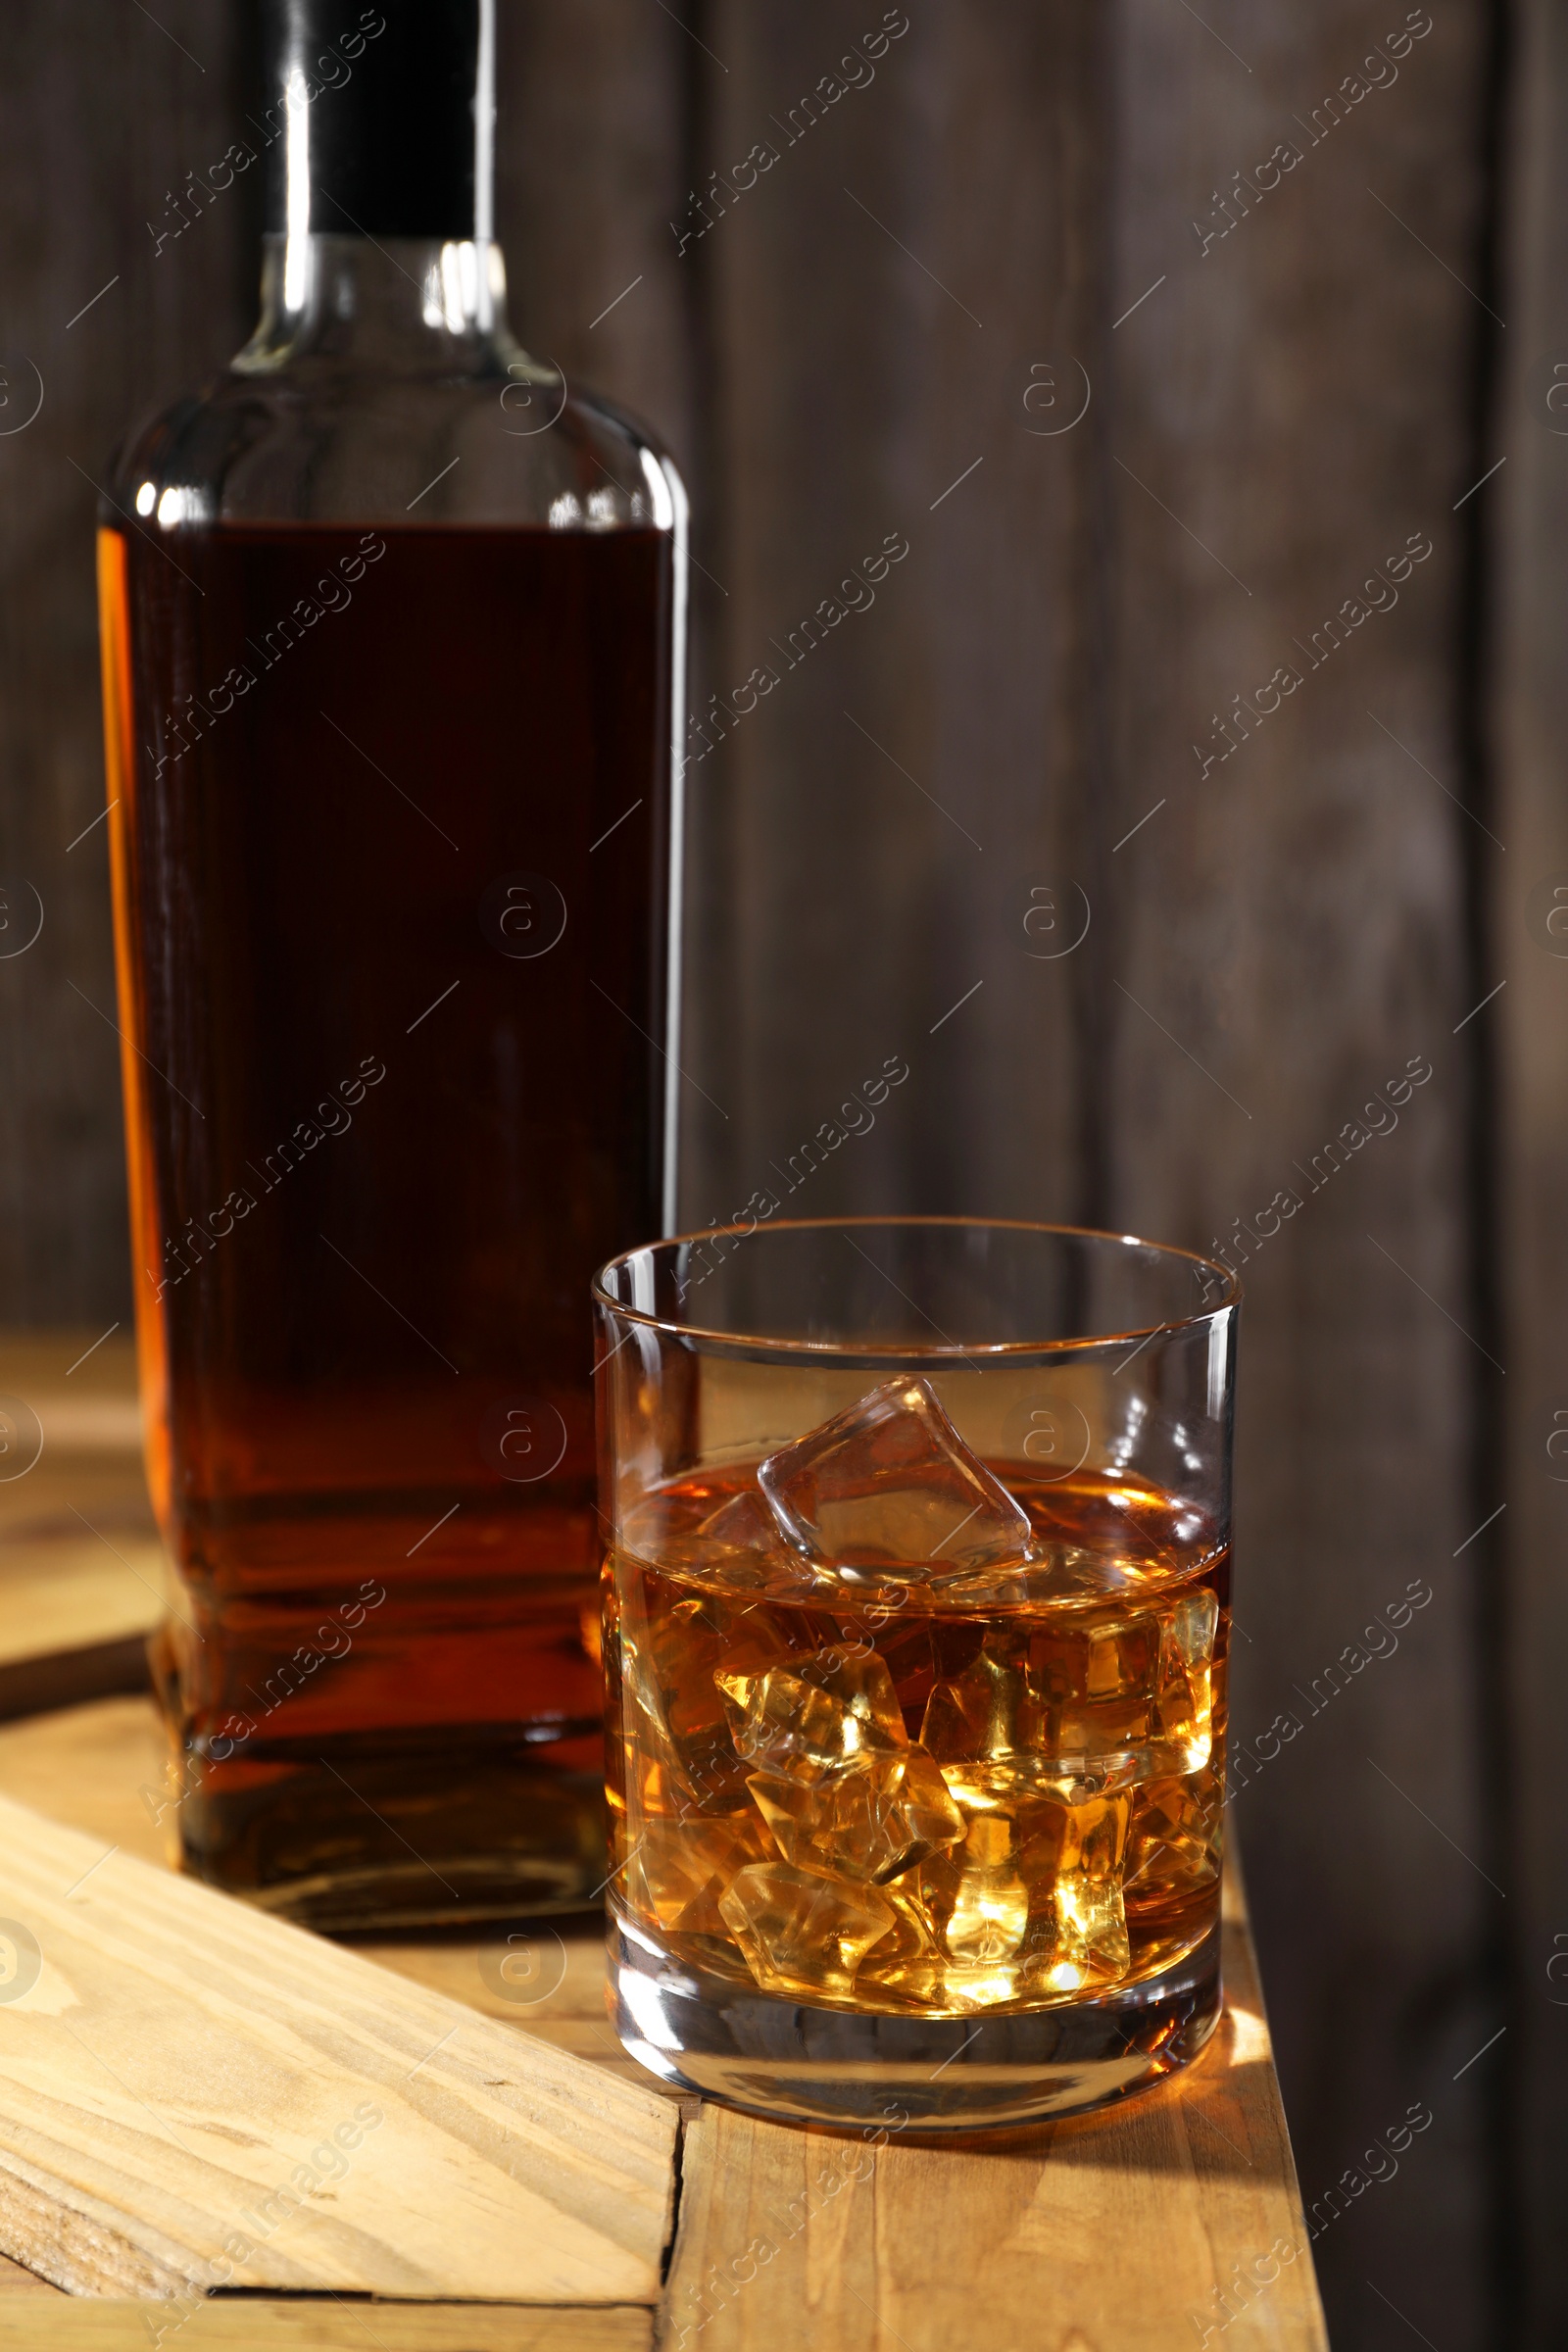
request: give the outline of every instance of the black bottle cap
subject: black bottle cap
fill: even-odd
[[[494,105],[494,0],[264,0],[266,113],[252,123],[268,139],[266,228],[286,231],[291,194],[302,215],[294,224],[314,233],[466,240],[490,236],[490,168]]]

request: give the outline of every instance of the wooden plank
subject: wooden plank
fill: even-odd
[[[152,1577],[162,1574],[164,1556],[158,1544],[127,1544],[122,1563],[106,1558],[90,1538],[84,1542],[66,1535],[63,1541],[39,1540],[24,1575],[16,1573],[16,1554],[10,1544],[0,1548],[0,1607],[6,1629],[4,1648],[19,1641],[24,1625],[36,1647],[0,1659],[0,1719],[9,1719],[105,1694],[141,1689],[147,1682],[146,1639],[160,1611],[149,1592]]]
[[[0,2352],[152,2352],[176,2341],[180,2352],[207,2346],[215,2352],[649,2352],[653,2339],[653,2316],[641,2309],[573,2310],[442,2307],[438,2305],[218,2299],[202,2304],[175,2303],[165,2312],[142,2302],[57,2299],[57,2309],[14,2311],[0,2301]]]
[[[0,1869],[14,1944],[42,1954],[27,1989],[0,2004],[0,2246],[75,2292],[177,2293],[196,2283],[581,2303],[653,2302],[669,2213],[676,2116],[665,2102],[309,1936],[0,1799]]]
[[[1465,791],[1453,673],[1464,614],[1464,495],[1475,477],[1463,387],[1486,316],[1471,295],[1480,221],[1484,11],[1472,4],[1413,15],[1430,27],[1328,113],[1321,104],[1405,16],[1278,4],[1199,12],[1134,0],[1122,11],[1125,141],[1112,318],[1144,299],[1113,334],[1117,778],[1102,816],[1115,884],[1090,944],[1113,1040],[1101,1081],[1114,1109],[1102,1221],[1200,1248],[1229,1245],[1247,1285],[1238,1406],[1235,1750],[1263,1749],[1234,1769],[1287,2107],[1309,2198],[1340,2180],[1417,2100],[1435,2117],[1398,2175],[1323,2235],[1319,2263],[1332,2335],[1341,2352],[1381,2352],[1401,2321],[1452,2352],[1491,2342],[1497,2161],[1482,2048],[1499,2030],[1489,1950],[1502,1903],[1488,1786],[1495,1767],[1478,1736],[1478,1622],[1497,1604],[1482,1574],[1472,1450],[1478,1383],[1497,1378],[1478,1347],[1469,1239],[1473,1007],[1496,980],[1467,960],[1464,867],[1486,839],[1450,797]],[[1220,201],[1284,140],[1299,155],[1266,191]],[[1412,1586],[1431,1596],[1396,1635],[1378,1621]],[[1384,1109],[1376,1099],[1412,1059],[1432,1076]],[[1378,581],[1410,539],[1432,553]]]
[[[24,2297],[35,2300],[41,2297],[58,2304],[64,2291],[8,2257],[0,2254],[0,2309],[12,2297]]]
[[[1149,2243],[1175,2246],[1176,2271],[1206,2321],[1238,2308],[1231,2265],[1264,2262],[1276,2235],[1307,2249],[1242,1921],[1239,1878],[1227,1886],[1231,2012],[1224,2050],[1212,2050],[1187,2083],[1090,2122],[960,2149],[892,2147],[876,2153],[867,2190],[887,2219],[877,2257],[894,2278],[924,2280],[920,2248],[931,2231],[931,2197],[964,2216],[963,2230],[989,2245],[996,2198],[1004,2194],[1017,2246],[994,2273],[1010,2330],[1033,2306],[1023,2274],[1044,2252],[1080,2298],[1045,2306],[1045,2317],[1097,2342],[1089,2321],[1125,2329],[1131,2310],[1165,2284],[1165,2266],[1151,2256],[1142,2274],[1127,2278],[1125,2299],[1095,2317],[1096,2268],[1056,2259],[1080,2237],[1097,2243],[1106,2209],[1131,2208]],[[849,2215],[854,2206],[828,2194],[821,2147],[855,2150],[855,2142],[705,2113],[688,2134],[689,2161],[666,2338],[697,2330],[716,2292],[742,2314],[721,2324],[763,2327],[759,2286],[742,2302],[712,2284],[745,2273],[760,2198],[789,2219],[795,2197],[814,2197],[802,2231],[775,2258],[783,2312],[799,2298],[789,2265],[800,2260],[823,2343],[858,2345],[864,2280],[850,2268],[836,2305],[819,2290],[824,2208]],[[604,2019],[601,1936],[535,1923],[473,1942],[366,1940],[365,1956],[568,2049],[612,2072],[631,2071]],[[110,1843],[156,1858],[163,1844],[143,1790],[157,1798],[163,1741],[148,1700],[117,1699],[0,1729],[0,1788],[91,1832],[90,1854]],[[1309,2259],[1286,2266],[1258,2312],[1282,2346],[1312,2345]],[[923,2344],[919,2315],[901,2306],[883,2311],[909,2344]],[[743,2197],[735,2190],[736,2166],[757,2162],[758,2184]],[[933,2289],[929,2308],[949,2327],[954,2315]],[[1234,2298],[1217,2316],[1212,2297],[1217,2284]],[[1209,2102],[1206,2086],[1222,2061],[1226,2076]],[[1225,2133],[1249,2167],[1226,2155]]]
[[[1503,1669],[1512,1740],[1499,1765],[1510,1787],[1508,1906],[1516,1995],[1506,2043],[1517,2132],[1511,2180],[1517,2228],[1507,2272],[1516,2293],[1509,2337],[1525,2352],[1551,2352],[1568,2340],[1568,2267],[1562,2252],[1563,2118],[1568,2097],[1568,1801],[1560,1758],[1562,1666],[1568,1642],[1568,1228],[1562,1212],[1568,1170],[1568,962],[1556,888],[1568,880],[1568,813],[1561,748],[1568,735],[1568,20],[1545,0],[1524,0],[1511,19],[1515,45],[1507,154],[1505,281],[1496,303],[1509,321],[1493,455],[1507,454],[1492,492],[1494,688],[1490,729],[1496,796],[1487,817],[1506,851],[1492,855],[1487,882],[1490,961],[1478,991],[1507,983],[1476,1026],[1492,1022],[1498,1054],[1495,1214],[1508,1400],[1494,1498],[1508,1507],[1494,1530],[1506,1567]]]
[[[698,51],[677,19],[630,0],[581,0],[564,12],[541,0],[498,12],[497,229],[511,269],[513,329],[529,349],[563,367],[571,382],[625,405],[671,444],[683,466],[690,457],[694,370],[683,277],[665,221],[684,199],[683,107],[686,59]]]
[[[146,1685],[145,1638],[161,1612],[168,1568],[144,1488],[132,1344],[127,1334],[97,1331],[0,1334],[0,1413],[4,1418],[5,1450],[0,1455],[0,1719]]]
[[[705,18],[698,195],[719,172],[687,261],[706,273],[724,467],[716,685],[727,695],[761,662],[780,677],[691,773],[695,801],[728,808],[705,950],[723,968],[690,1062],[719,1108],[694,1105],[692,1212],[728,1211],[761,1184],[800,1211],[899,1206],[1074,1217],[1205,1247],[1293,1186],[1304,1207],[1250,1263],[1240,1419],[1241,1737],[1295,1709],[1304,1732],[1244,1793],[1289,2101],[1315,2194],[1422,2097],[1436,2109],[1419,2167],[1326,2239],[1337,2337],[1353,2352],[1390,2324],[1366,2278],[1454,2352],[1485,2334],[1496,2174],[1485,2062],[1460,2074],[1494,2030],[1484,1832],[1470,1550],[1476,1357],[1470,1321],[1468,1010],[1494,981],[1466,968],[1463,861],[1476,830],[1438,787],[1461,791],[1451,671],[1460,630],[1469,358],[1486,318],[1465,289],[1480,224],[1484,10],[1460,0],[1314,129],[1311,113],[1405,17],[1351,8],[988,7],[917,13],[863,85],[792,119],[849,46],[841,11],[718,4]],[[777,1170],[887,1051],[911,1068],[877,1119],[794,1195]],[[1315,1193],[1298,1171],[1414,1055],[1437,1064],[1406,1117]],[[802,661],[781,654],[791,630],[886,528],[907,534],[910,557]],[[1434,1592],[1394,1656],[1313,1716],[1308,1690],[1413,1579]],[[1398,598],[1324,660],[1297,651],[1386,559],[1431,534]],[[1094,920],[1073,955],[1034,961],[1020,920],[1036,880],[1085,889]],[[1289,662],[1303,682],[1227,761],[1215,719]],[[1060,397],[1074,360],[1094,378],[1087,416],[1054,437],[1024,400],[1039,363]],[[1301,158],[1262,200],[1218,198],[1288,139]],[[738,197],[734,165],[765,136],[778,160]]]
[[[18,256],[7,286],[4,426],[23,420],[42,379],[43,401],[33,422],[0,436],[0,832],[17,915],[6,944],[15,945],[34,889],[43,903],[42,932],[26,952],[0,961],[0,1097],[6,1102],[9,1144],[0,1165],[0,1297],[14,1321],[95,1319],[91,1337],[127,1309],[126,1225],[105,839],[104,793],[90,540],[106,454],[135,418],[204,377],[237,348],[255,315],[254,228],[244,180],[226,195],[189,197],[234,138],[240,15],[223,0],[183,0],[105,18],[90,0],[65,0],[45,11],[22,10],[8,21],[6,129],[0,144],[0,215]]]
[[[787,2129],[710,2107],[686,2132],[680,2231],[667,2295],[664,2341],[677,2348],[701,2342],[714,2352],[785,2352],[808,2339],[842,2352],[884,2352],[888,2339],[919,2352],[986,2342],[1029,2352],[1189,2352],[1240,2321],[1250,2341],[1277,2352],[1325,2352],[1328,2342],[1245,1926],[1234,1920],[1226,1932],[1227,2017],[1214,2042],[1182,2080],[1106,2114],[956,2145],[867,2145],[855,2137]]]
[[[171,1861],[169,1830],[156,1817],[165,1795],[167,1743],[155,1706],[146,1693],[95,1701],[0,1726],[0,1792],[99,1841],[156,1865]]]
[[[29,1714],[35,1710],[65,1706],[101,1693],[121,1692],[144,1685],[147,1679],[146,1627],[124,1637],[16,1660],[0,1666],[0,1721]],[[129,1596],[95,1572],[95,1563],[87,1562],[88,1572],[77,1585],[68,1573],[51,1580],[50,1598],[59,1608],[73,1601],[82,1614],[111,1611],[115,1602]],[[0,1576],[0,1607],[9,1603],[8,1580]],[[141,1614],[140,1604],[131,1598],[129,1614]]]
[[[626,2055],[610,2025],[607,2011],[604,1928],[598,1920],[583,1924],[567,1922],[519,1922],[473,1940],[386,1941],[368,1938],[360,1947],[368,1958],[503,2023],[517,2026],[526,2033],[665,2097],[676,2097]]]
[[[690,1213],[725,1215],[765,1187],[789,1214],[916,1207],[1074,1216],[1085,1206],[1091,1037],[1081,1017],[1078,937],[1090,803],[1106,709],[1098,689],[1088,554],[1097,528],[1095,456],[1087,424],[1060,431],[1080,405],[1097,259],[1112,219],[1102,198],[1101,11],[1008,5],[944,11],[767,9],[722,0],[706,17],[702,93],[693,196],[676,216],[717,346],[714,431],[725,465],[709,562],[727,592],[716,612],[710,683],[722,699],[707,735],[693,734],[690,785],[712,869],[693,882],[709,983],[694,992],[694,1062],[710,1099],[689,1104]],[[874,1114],[853,1099],[890,1056],[909,1073]],[[788,1165],[804,1142],[853,1129],[807,1179]]]
[[[135,1386],[136,1363],[134,1342],[128,1321],[110,1325],[21,1329],[7,1328],[0,1332],[0,1376],[38,1409],[46,1422],[47,1453],[140,1455],[141,1425]]]
[[[916,2282],[945,2328],[964,2322],[922,2267],[939,2198],[949,2240],[994,2248],[997,2213],[1009,2216],[1000,2258],[948,2260],[957,2277],[995,2278],[996,2311],[1016,2352],[1070,2343],[1074,2327],[1094,2352],[1188,2342],[1187,2309],[1167,2334],[1173,2278],[1207,2325],[1225,2316],[1212,2302],[1218,2285],[1262,2340],[1298,2352],[1317,2349],[1308,2230],[1301,2217],[1246,1931],[1240,1875],[1231,1871],[1226,1899],[1229,2016],[1219,2040],[1185,2082],[1096,2119],[961,2146],[877,2149],[867,2181],[839,2180],[865,2153],[853,2138],[758,2124],[706,2109],[687,2131],[680,2230],[663,2339],[671,2345],[739,2328],[741,2343],[786,2343],[803,2294],[823,2346],[860,2352],[864,2315],[856,2296],[880,2296],[884,2278]],[[545,2037],[579,2035],[582,2054],[615,2071],[617,2046],[603,2020],[603,1945],[598,1936],[564,1934],[558,1950],[550,1923],[532,1923],[514,1968],[514,2000],[495,1966],[506,1942],[366,1943],[365,1953]],[[0,1733],[0,1789],[23,1788],[107,1837],[136,1818],[127,1798],[153,1748],[146,1702],[113,1701]],[[1234,2266],[1262,2263],[1279,2235],[1300,2250],[1264,2296],[1238,2293]],[[903,2287],[876,2307],[917,2352],[942,2341],[912,2306],[920,2296]],[[746,2256],[770,2213],[786,2223],[775,2256],[750,2283]],[[1112,2257],[1082,2258],[1085,2244],[1103,2249],[1106,2213],[1121,2215]],[[1036,2278],[1063,2279],[1058,2297],[1040,2308],[1036,2336]],[[843,2284],[829,2292],[822,2276],[843,2253]],[[1130,2268],[1125,2239],[1135,2229],[1140,2264]],[[840,2247],[838,2215],[859,2216]],[[880,2218],[867,2241],[866,2199]],[[1118,2300],[1099,2305],[1113,2275]]]
[[[569,1920],[498,1929],[478,1939],[368,1937],[358,1946],[368,1958],[437,1991],[662,2094],[622,2051],[606,2019],[603,1924]],[[171,1860],[166,1740],[149,1698],[116,1698],[0,1727],[0,1791],[152,1864]]]

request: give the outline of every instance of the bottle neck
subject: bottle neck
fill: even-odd
[[[265,372],[312,357],[391,373],[431,371],[471,374],[491,366],[503,371],[518,353],[508,326],[504,256],[495,241],[396,237],[382,241],[355,236],[269,234],[264,241],[260,318],[254,335],[234,364],[242,373]]]
[[[346,24],[353,0],[266,0],[268,76],[276,99],[267,113],[267,208],[260,322],[236,364],[243,372],[264,371],[310,357],[391,372],[473,371],[498,357],[503,369],[516,352],[507,331],[504,265],[493,239],[494,0],[382,0]]]
[[[293,243],[310,236],[408,239],[487,245],[493,236],[495,0],[390,0],[361,9],[357,23],[342,24],[353,0],[266,0],[266,78],[273,97],[265,114],[267,230]]]

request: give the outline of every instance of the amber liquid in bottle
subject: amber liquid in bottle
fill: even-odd
[[[176,1758],[168,1804],[187,1868],[320,1926],[443,1920],[581,1903],[603,1881],[588,1278],[597,1262],[661,1229],[664,1171],[671,545],[663,530],[219,522],[156,537],[127,522],[100,536],[114,871],[138,1308],[155,1499],[179,1580],[154,1661]]]

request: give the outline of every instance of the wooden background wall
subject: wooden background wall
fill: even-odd
[[[873,71],[839,63],[884,20],[875,0],[503,0],[502,221],[523,338],[658,424],[689,472],[700,561],[697,710],[771,661],[780,684],[693,773],[684,1208],[692,1222],[734,1209],[891,1054],[911,1069],[876,1123],[812,1177],[803,1211],[913,1207],[1087,1219],[1204,1247],[1249,1227],[1239,1470],[1241,1741],[1297,1723],[1238,1800],[1304,2196],[1342,2193],[1315,2245],[1337,2347],[1558,2347],[1568,2329],[1561,2115],[1568,2086],[1568,1830],[1558,1740],[1568,1474],[1568,1253],[1554,1193],[1568,1167],[1567,960],[1545,924],[1554,879],[1567,880],[1568,391],[1568,38],[1550,0],[914,0]],[[145,220],[227,144],[242,101],[246,25],[232,0],[12,0],[0,47],[0,862],[13,943],[45,911],[37,943],[0,961],[0,1310],[9,1321],[110,1321],[127,1298],[103,827],[92,635],[90,481],[126,417],[223,360],[249,320],[256,218],[237,192],[155,258]],[[789,632],[891,533],[909,549],[860,611],[786,670]],[[1370,2153],[1418,2101],[1433,2119],[1397,2163]],[[708,195],[760,141],[778,158],[747,193]],[[829,75],[857,77],[808,128],[796,109]],[[1395,1638],[1371,1628],[1412,1585],[1429,1595]],[[1260,1245],[1256,1217],[1284,1191],[1301,1205]]]

